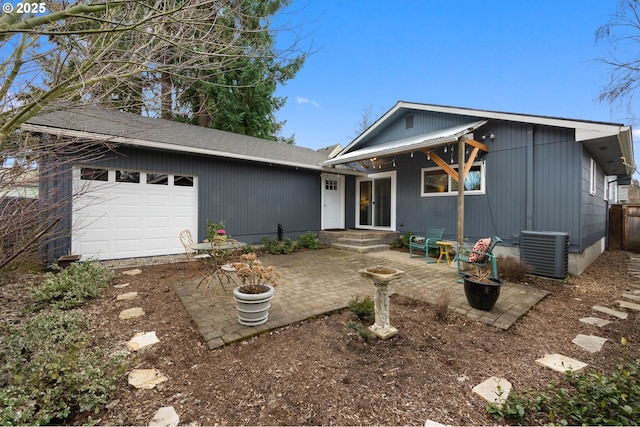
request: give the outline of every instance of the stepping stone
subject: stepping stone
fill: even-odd
[[[440,427],[440,426],[444,427],[447,425],[439,423],[435,421],[429,419],[425,422],[424,426],[427,427]]]
[[[603,319],[596,317],[587,317],[579,319],[581,322],[601,327],[608,325],[611,321]]]
[[[618,300],[617,302],[619,303],[620,307],[634,310],[639,311],[640,311],[640,304],[623,301]]]
[[[598,336],[578,334],[572,342],[575,344],[592,353],[600,352],[602,348],[607,339]]]
[[[625,298],[629,299],[633,301],[640,302],[640,295],[635,295],[635,291],[634,294],[623,293],[623,298]]]
[[[589,365],[585,363],[560,354],[547,354],[542,358],[535,360],[536,364],[549,368],[555,371],[564,373],[568,371],[579,372]]]
[[[622,312],[605,307],[599,306],[593,306],[592,309],[612,316],[617,317],[621,319],[625,319],[628,317],[628,313]]]
[[[127,283],[122,283],[124,284],[118,284],[114,285],[114,288],[119,289],[125,288],[129,286],[131,284]]]
[[[120,320],[124,320],[141,317],[145,315],[145,313],[142,307],[136,307],[128,309],[127,309],[120,312],[119,317]]]
[[[175,407],[169,406],[171,407],[162,407],[157,411],[149,425],[151,427],[175,427],[179,425],[179,417],[174,408]]]
[[[473,387],[472,391],[487,401],[490,402],[504,403],[508,397],[512,387],[512,385],[508,380],[492,376],[483,382]]]
[[[141,349],[160,342],[156,335],[155,330],[150,332],[136,334],[127,344],[127,348],[131,351],[137,351]]]
[[[141,274],[143,272],[139,269],[131,269],[133,270],[128,270],[123,272],[123,274],[131,276],[133,276]]]
[[[155,388],[157,384],[167,381],[168,378],[162,374],[159,370],[155,369],[138,369],[130,371],[128,378],[128,384],[138,389],[151,389]]]
[[[131,300],[137,298],[138,293],[134,291],[133,292],[129,292],[122,294],[117,295],[116,301]]]

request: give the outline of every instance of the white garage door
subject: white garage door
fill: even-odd
[[[195,176],[127,170],[120,170],[80,167],[73,167],[73,177],[75,194],[79,194],[73,202],[72,225],[72,252],[83,256],[83,260],[94,258],[102,260],[183,253],[184,249],[178,237],[179,232],[185,228],[191,230],[195,238],[197,223],[197,181]]]

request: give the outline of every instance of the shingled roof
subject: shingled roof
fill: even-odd
[[[277,142],[173,121],[81,105],[74,104],[50,109],[30,119],[22,126],[23,130],[69,137],[93,139],[149,148],[208,155],[318,170],[326,170],[319,164],[328,159],[327,152]]]

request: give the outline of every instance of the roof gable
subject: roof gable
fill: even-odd
[[[337,164],[340,158],[344,158],[349,154],[369,146],[370,142],[383,133],[388,126],[412,111],[419,111],[441,113],[462,116],[479,120],[493,120],[508,121],[533,125],[547,126],[574,129],[576,141],[581,142],[594,158],[599,159],[602,164],[609,164],[613,161],[622,164],[627,174],[632,174],[634,160],[631,127],[622,124],[545,116],[503,112],[417,103],[399,101],[398,103],[343,149],[330,163]],[[612,148],[607,154],[601,148],[605,144]]]

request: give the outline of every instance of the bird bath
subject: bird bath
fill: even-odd
[[[392,268],[379,266],[375,266],[357,271],[362,276],[368,278],[372,281],[375,287],[374,299],[375,317],[375,323],[368,328],[379,338],[386,339],[395,336],[398,330],[390,325],[389,314],[389,291],[388,286],[389,282],[404,275],[404,271]]]

